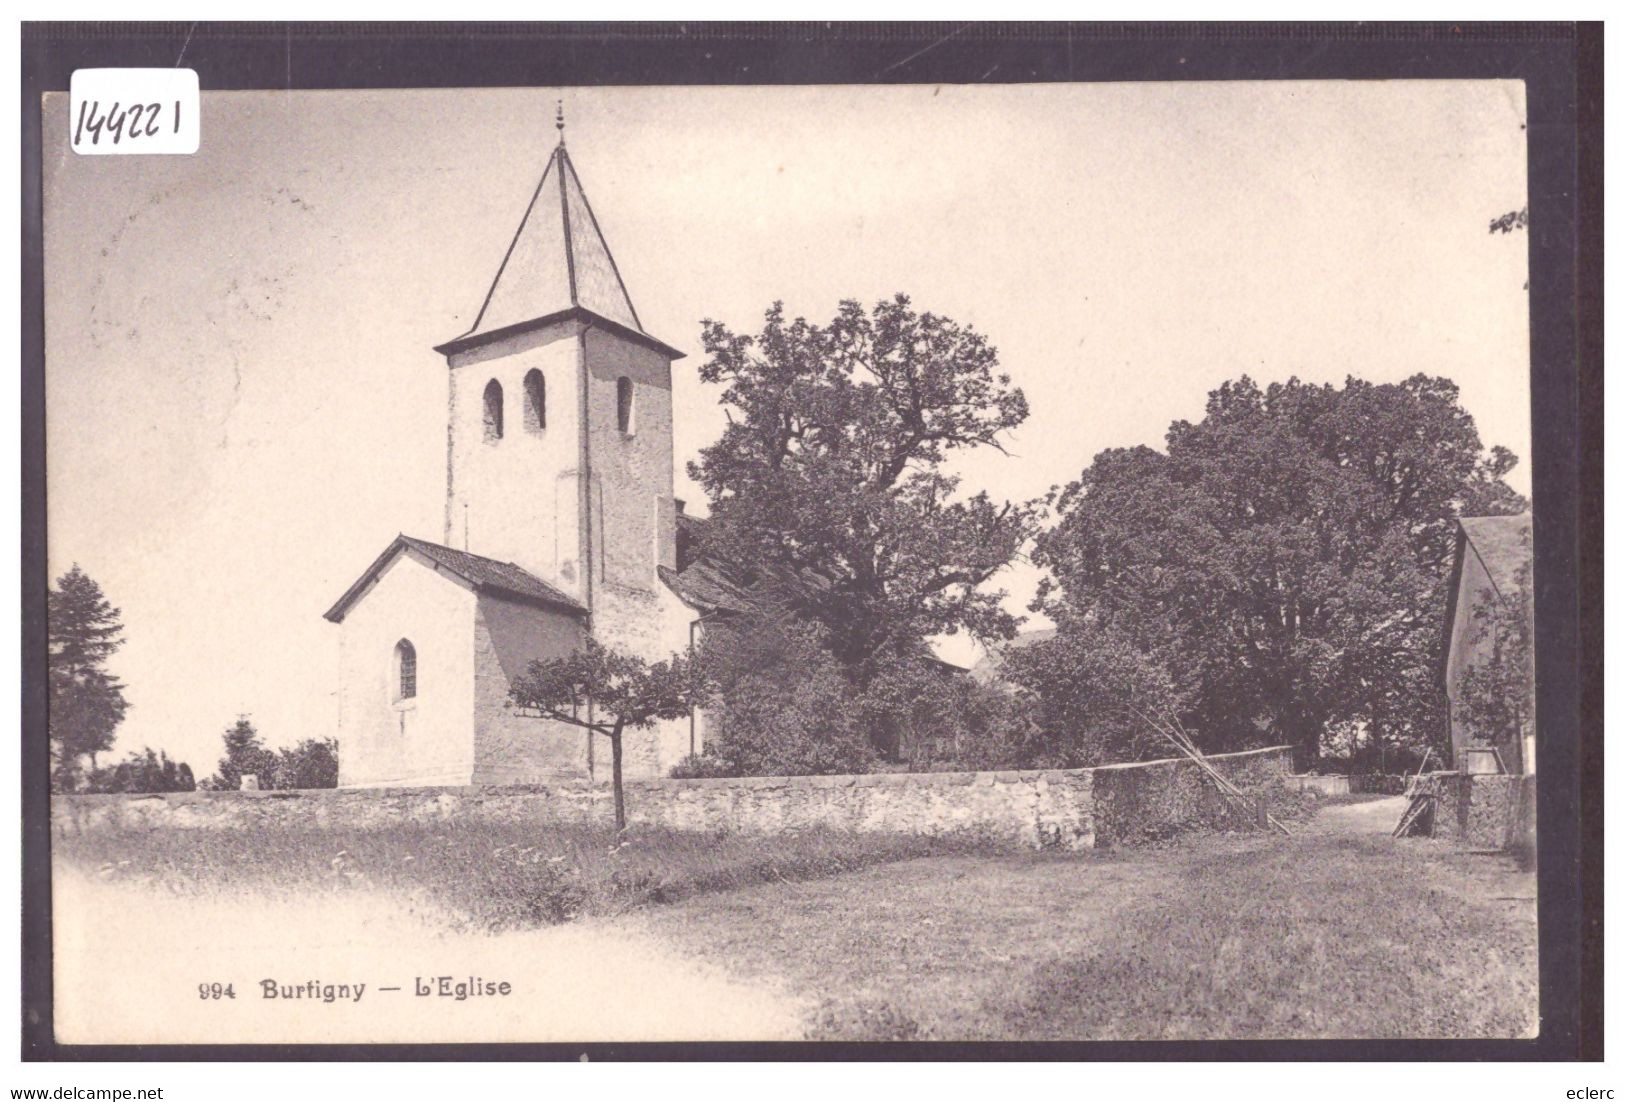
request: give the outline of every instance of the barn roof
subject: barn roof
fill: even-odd
[[[1532,514],[1526,512],[1514,515],[1458,518],[1457,541],[1447,592],[1447,603],[1443,626],[1443,642],[1440,663],[1448,663],[1458,608],[1458,600],[1464,563],[1469,555],[1477,557],[1496,590],[1505,593],[1515,588],[1518,571],[1533,562]]]
[[[1458,523],[1471,552],[1476,555],[1494,584],[1503,590],[1515,583],[1517,572],[1532,561],[1533,554],[1531,513],[1526,512],[1517,515],[1460,518]]]
[[[411,550],[429,559],[436,568],[459,578],[480,592],[491,593],[530,603],[554,607],[576,614],[584,614],[587,610],[573,598],[515,564],[492,559],[400,534],[323,616],[330,621],[339,622],[354,604],[370,589],[387,565],[399,554]]]

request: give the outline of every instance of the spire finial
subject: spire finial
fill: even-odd
[[[563,103],[562,98],[557,101],[555,126],[559,133],[559,144],[564,145],[564,133],[565,125]]]

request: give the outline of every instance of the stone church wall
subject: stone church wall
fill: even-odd
[[[1077,770],[633,781],[625,787],[630,821],[682,830],[725,830],[771,833],[817,827],[840,830],[936,834],[970,830],[1024,845],[1090,848],[1163,835],[1197,825],[1191,801],[1166,797],[1203,787],[1194,764],[1181,760]],[[492,818],[533,821],[608,824],[612,799],[607,785],[563,782],[555,785],[280,792],[184,793],[144,796],[57,796],[52,801],[53,828],[63,834],[102,829],[243,829],[383,826],[392,822]],[[1290,747],[1212,756],[1213,765],[1243,784],[1267,783],[1290,770]]]
[[[454,357],[449,380],[447,502],[443,543],[501,561],[512,561],[578,598],[583,596],[577,561],[579,554],[579,496],[580,406],[577,326],[550,327]],[[484,390],[494,380],[503,392],[503,434],[498,441],[485,438]],[[532,425],[527,418],[524,378],[533,369],[541,372],[545,388],[545,426]]]
[[[603,582],[622,590],[653,593],[661,587],[656,571],[662,553],[672,547],[672,558],[662,564],[675,567],[673,527],[676,519],[669,505],[674,473],[671,364],[663,355],[601,330],[588,329],[583,339],[587,363],[589,451],[594,486],[596,583]],[[621,432],[618,423],[618,379],[626,377],[634,387],[631,432]],[[595,591],[595,619],[614,618],[614,609],[599,608]]]
[[[471,718],[475,683],[471,629],[476,598],[472,590],[446,581],[411,553],[402,554],[382,573],[373,591],[348,612],[341,637],[339,723],[345,749],[340,761],[340,783],[350,786],[463,783],[470,775],[472,752]],[[395,647],[403,637],[414,645],[417,663],[417,697],[407,700],[397,699]]]
[[[580,728],[518,714],[508,703],[508,686],[524,674],[531,660],[564,657],[581,646],[581,619],[564,612],[544,609],[482,593],[474,629],[475,690],[473,712],[474,750],[473,785],[504,785],[553,778],[583,778],[587,772],[586,732]]]

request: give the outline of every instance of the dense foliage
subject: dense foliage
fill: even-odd
[[[876,758],[853,704],[854,690],[825,644],[821,628],[786,617],[767,617],[713,625],[706,630],[702,651],[706,667],[717,688],[717,704],[706,713],[704,758],[685,762],[677,774],[718,776],[852,773],[866,771]]]
[[[47,609],[48,669],[48,723],[52,791],[73,791],[82,783],[86,758],[94,772],[96,755],[112,748],[116,729],[128,709],[121,681],[106,670],[106,661],[123,645],[120,611],[109,603],[98,584],[74,564],[48,592]]]
[[[339,771],[338,744],[335,739],[306,739],[292,747],[285,747],[278,751],[274,769],[272,787],[279,789],[337,788]]]
[[[825,644],[821,627],[782,614],[715,623],[707,629],[702,651],[705,668],[716,689],[715,706],[706,712],[704,753],[679,764],[673,776],[719,776],[849,774],[900,766],[920,770],[996,768],[1017,762],[1027,728],[1022,702],[931,661],[923,652],[890,658],[864,686],[855,686]]]
[[[1014,750],[1016,763],[1026,767],[1075,768],[1169,756],[1170,746],[1152,725],[1185,712],[1192,696],[1163,664],[1170,649],[1166,645],[1146,647],[1127,632],[1085,618],[1043,642],[1012,651],[1006,659],[1003,675],[1024,691],[1015,697],[1030,709],[1032,730]]]
[[[781,303],[769,308],[760,334],[743,336],[712,320],[704,325],[703,381],[721,386],[729,426],[689,469],[709,496],[711,519],[704,536],[705,551],[725,562],[745,564],[773,586],[797,617],[820,627],[825,645],[851,682],[861,687],[896,658],[912,656],[929,635],[967,630],[984,639],[1009,638],[1017,622],[1000,607],[1003,594],[982,586],[1013,559],[1036,527],[1037,505],[995,501],[985,493],[962,496],[958,478],[943,471],[944,461],[955,450],[991,445],[1028,416],[1025,398],[997,368],[996,352],[979,333],[942,316],[914,311],[905,295],[865,308],[846,300],[827,326],[786,319]]]
[[[984,492],[962,494],[960,480],[943,469],[952,452],[990,446],[1027,417],[1025,397],[998,368],[997,353],[975,330],[913,306],[901,294],[870,309],[845,301],[827,326],[786,318],[781,303],[769,308],[760,334],[738,335],[717,322],[705,322],[703,380],[721,386],[729,427],[689,470],[707,491],[712,516],[701,538],[705,555],[738,566],[770,609],[753,625],[710,629],[706,650],[721,693],[704,760],[684,764],[683,771],[733,774],[854,772],[889,763],[923,762],[935,748],[960,757],[985,750],[968,734],[988,717],[966,704],[976,686],[956,685],[928,655],[928,637],[965,630],[987,640],[1009,639],[1018,622],[1001,607],[1004,594],[985,584],[1016,557],[1037,526],[1039,503],[997,502]]]
[[[1489,588],[1482,592],[1474,612],[1470,640],[1475,651],[1484,657],[1466,669],[1458,683],[1456,699],[1457,719],[1473,733],[1476,741],[1502,746],[1517,744],[1532,723],[1534,708],[1534,656],[1531,570],[1525,564],[1505,593]]]
[[[241,716],[223,733],[225,756],[219,760],[216,774],[204,783],[205,788],[220,791],[239,790],[243,776],[254,776],[260,789],[305,789],[338,787],[338,745],[335,739],[308,738],[293,746],[275,750],[266,747],[259,733],[247,716]]]
[[[1057,622],[1057,637],[1029,648],[1011,662],[1010,676],[1043,699],[1050,738],[1087,756],[1131,748],[1132,734],[1100,713],[1085,671],[1133,659],[1146,664],[1167,695],[1164,705],[1198,733],[1205,748],[1219,750],[1276,741],[1294,744],[1311,763],[1327,730],[1355,723],[1372,743],[1421,744],[1444,731],[1437,659],[1455,516],[1520,512],[1526,505],[1502,480],[1516,458],[1504,448],[1485,450],[1450,381],[1418,375],[1398,384],[1374,385],[1350,378],[1342,388],[1290,382],[1261,388],[1245,377],[1211,392],[1203,420],[1172,425],[1164,453],[1144,447],[1104,451],[1058,498],[1059,524],[1037,539],[1034,560],[1049,572],[1038,603]]]
[[[163,752],[145,748],[139,752],[132,751],[124,760],[111,767],[93,770],[86,779],[84,791],[92,793],[159,793],[193,791],[197,786],[191,768],[186,764],[173,761]]]

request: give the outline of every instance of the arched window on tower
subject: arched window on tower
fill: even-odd
[[[501,385],[493,378],[487,385],[484,391],[484,438],[487,443],[500,440],[503,435],[503,393]]]
[[[417,658],[415,649],[409,640],[401,639],[395,648],[396,700],[414,699],[417,694]]]
[[[617,422],[620,433],[631,435],[635,430],[633,391],[633,384],[627,376],[620,376],[617,381]]]
[[[523,385],[525,394],[524,413],[525,428],[532,432],[540,432],[546,428],[546,389],[544,376],[539,369],[532,369],[524,376]]]

